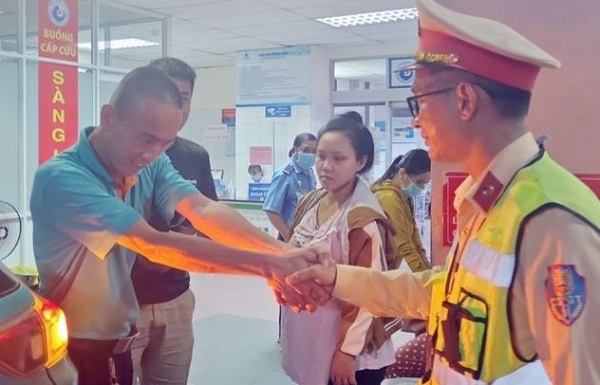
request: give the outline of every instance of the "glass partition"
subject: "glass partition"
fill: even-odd
[[[14,52],[18,51],[18,30],[19,26],[18,7],[18,0],[0,0],[0,51]]]
[[[9,202],[19,208],[19,168],[21,153],[22,155],[19,136],[20,120],[20,109],[19,68],[20,60],[12,59],[0,58],[0,77],[2,80],[2,87],[0,87],[0,104],[2,107],[3,115],[0,121],[0,200],[4,200]]]
[[[383,89],[387,88],[386,63],[386,58],[379,59],[358,60],[350,61],[338,61],[334,62],[335,91],[345,91],[366,90]]]
[[[163,52],[162,41],[163,37],[162,24],[162,19],[131,11],[114,5],[100,4],[99,10],[100,30],[98,41],[98,50],[99,62],[107,66],[130,69],[147,64],[151,60],[161,57]]]

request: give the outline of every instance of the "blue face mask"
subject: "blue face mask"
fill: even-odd
[[[409,187],[403,188],[404,193],[406,193],[409,197],[414,198],[424,193],[425,192],[425,188],[421,188],[412,183],[408,186]]]
[[[315,162],[316,155],[311,153],[298,153],[298,158],[296,162],[301,169],[307,170],[311,169],[314,166]]]

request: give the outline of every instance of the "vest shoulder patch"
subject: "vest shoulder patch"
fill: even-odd
[[[545,288],[547,304],[550,312],[557,321],[568,327],[575,323],[582,313],[584,309],[587,295],[586,290],[585,278],[577,272],[575,265],[569,265],[555,264],[548,267],[548,276],[545,282]]]

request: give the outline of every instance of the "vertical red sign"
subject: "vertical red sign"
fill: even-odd
[[[578,178],[584,182],[596,195],[600,200],[600,174],[578,173],[580,174],[575,174]]]
[[[457,213],[453,204],[455,196],[455,191],[466,178],[468,174],[463,172],[449,172],[445,174],[446,180],[443,187],[443,246],[451,246],[453,241],[454,235],[457,225],[456,219]],[[600,200],[600,174],[579,173],[575,175],[589,187],[598,197]]]
[[[467,178],[468,174],[464,172],[449,172],[445,174],[446,180],[443,186],[443,246],[451,246],[454,238],[454,232],[457,226],[457,213],[454,207],[455,190],[459,187],[462,182]]]
[[[39,165],[55,155],[76,143],[78,134],[78,76],[77,67],[57,64],[40,62],[38,72],[39,95],[38,100],[39,124]],[[39,0],[38,13],[38,50],[41,57],[78,62],[78,0]]]

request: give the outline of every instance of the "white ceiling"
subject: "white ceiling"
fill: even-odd
[[[195,68],[234,65],[237,51],[274,48],[296,45],[313,45],[328,49],[353,46],[362,47],[397,42],[403,38],[416,36],[416,21],[394,22],[385,24],[342,28],[331,27],[314,20],[318,18],[387,10],[414,6],[413,0],[115,0],[114,3],[143,9],[172,17],[172,55],[186,61]],[[357,57],[362,56],[357,52]]]

